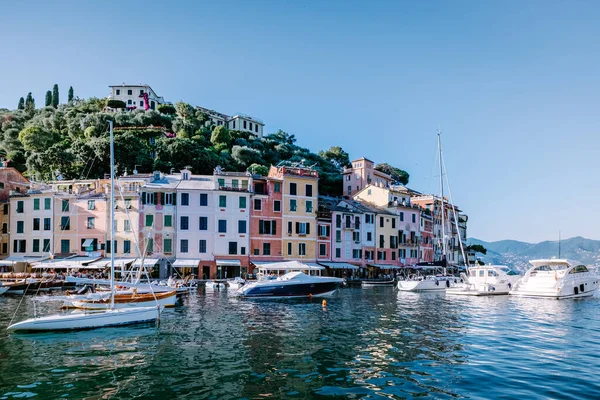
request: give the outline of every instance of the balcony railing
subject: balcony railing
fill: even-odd
[[[246,187],[240,186],[238,185],[234,186],[230,184],[225,184],[223,185],[219,185],[219,190],[229,191],[242,192],[252,192],[250,188],[251,187]]]

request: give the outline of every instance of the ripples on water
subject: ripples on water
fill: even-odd
[[[319,301],[244,301],[229,297],[223,292],[201,292],[184,300],[185,306],[164,312],[160,326],[125,327],[57,334],[7,334],[5,329],[19,300],[15,297],[0,297],[0,398],[30,397],[41,398],[216,398],[327,398],[339,396],[351,398],[405,398],[420,397],[447,398],[600,398],[600,386],[595,375],[600,366],[597,354],[600,345],[599,298],[557,301],[508,297],[465,297],[399,292],[391,288],[353,289],[342,290],[323,307]],[[32,304],[29,298],[17,321],[31,312]]]

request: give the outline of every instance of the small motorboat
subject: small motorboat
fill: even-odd
[[[455,295],[485,296],[496,295],[508,295],[511,289],[519,277],[519,276],[508,267],[499,265],[483,265],[481,266],[468,267],[467,274],[461,274],[461,278],[462,282],[446,290],[446,294]]]
[[[458,283],[459,279],[453,276],[443,275],[415,275],[406,280],[399,280],[397,287],[400,291],[422,292],[427,291],[444,291],[454,283]]]
[[[225,287],[225,283],[217,281],[207,281],[205,285],[206,289],[209,290],[217,290],[224,289]]]
[[[237,290],[241,288],[246,282],[246,281],[241,278],[237,277],[232,280],[228,280],[227,283],[228,289],[233,290]]]
[[[393,279],[389,280],[371,279],[366,279],[368,280],[362,280],[361,285],[363,287],[387,287],[385,286],[393,287],[394,285],[394,281]]]
[[[343,283],[343,279],[332,277],[312,276],[300,271],[293,271],[273,279],[263,279],[253,283],[244,286],[237,292],[241,297],[248,298],[295,298],[318,297],[327,297],[332,296]]]
[[[540,259],[530,261],[531,267],[522,278],[517,281],[510,293],[512,295],[526,297],[538,297],[560,299],[587,297],[592,296],[599,287],[600,277],[594,274],[583,264],[577,261],[562,259]]]
[[[175,290],[167,292],[145,293],[139,293],[134,289],[131,291],[119,291],[114,293],[114,308],[149,307],[158,305],[162,307],[174,307],[176,303],[177,299]],[[111,306],[110,292],[96,293],[85,295],[73,295],[64,300],[62,308],[95,309],[107,309]]]

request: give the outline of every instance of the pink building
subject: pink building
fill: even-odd
[[[75,243],[70,244],[72,247],[71,252],[75,252],[81,255],[91,253],[97,253],[98,256],[102,255],[101,250],[105,250],[107,243],[107,228],[106,223],[107,199],[104,194],[95,194],[87,196],[82,196],[77,198],[74,203],[76,210],[75,228],[77,236]]]
[[[420,262],[433,262],[433,219],[429,210],[425,209],[421,213],[421,222],[420,231],[421,235],[420,246]]]
[[[393,179],[388,175],[375,169],[374,162],[363,157],[352,161],[352,167],[344,169],[343,174],[343,194],[346,196],[352,196],[364,189],[368,185],[387,188],[392,184]]]

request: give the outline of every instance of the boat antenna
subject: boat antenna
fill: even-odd
[[[440,190],[441,210],[442,248],[442,263],[444,276],[447,273],[446,268],[446,262],[447,264],[446,256],[445,233],[445,222],[444,218],[445,206],[444,202],[443,181],[442,153],[441,140],[441,133],[438,127],[437,136],[438,134],[438,144],[440,176]]]
[[[115,234],[114,217],[114,213],[115,197],[114,193],[115,187],[114,178],[115,174],[114,167],[114,148],[113,125],[113,121],[109,119],[110,137],[110,158],[111,192],[111,203],[110,207],[111,213],[110,225],[111,227],[110,244],[111,252],[110,263],[111,267],[110,269],[111,273],[110,280],[110,287],[111,291],[110,300],[110,309],[114,309],[114,239]]]
[[[561,232],[559,229],[559,233],[558,250],[558,257],[560,260],[561,256]]]

